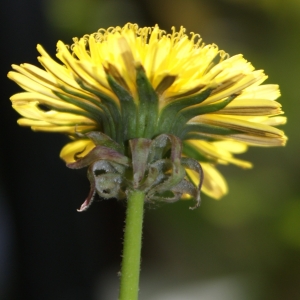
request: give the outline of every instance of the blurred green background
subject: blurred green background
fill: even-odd
[[[258,69],[264,69],[269,78],[266,83],[276,83],[280,85],[282,95],[279,99],[288,118],[288,123],[282,127],[289,139],[286,148],[252,148],[242,157],[253,162],[254,168],[246,171],[230,166],[219,168],[229,184],[229,194],[220,201],[215,201],[203,195],[201,208],[193,211],[189,210],[190,203],[184,201],[173,204],[165,204],[154,207],[147,207],[145,217],[141,282],[141,299],[171,300],[182,299],[233,299],[241,300],[256,299],[300,299],[300,145],[299,141],[300,37],[300,0],[143,0],[44,0],[43,5],[44,17],[53,40],[61,40],[70,45],[73,38],[111,26],[123,25],[127,22],[137,23],[141,26],[152,26],[157,23],[163,29],[170,30],[171,26],[184,26],[187,30],[199,33],[205,43],[215,43],[231,55],[241,53]],[[117,276],[118,266],[113,265],[100,279],[95,278],[94,287],[94,299],[117,299],[118,280]],[[55,51],[55,44],[46,50],[53,55]],[[97,284],[107,287],[97,294]],[[101,207],[103,202],[92,205]],[[118,217],[112,214],[111,219]]]

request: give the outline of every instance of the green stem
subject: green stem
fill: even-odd
[[[129,193],[128,198],[126,218],[125,224],[124,243],[123,256],[121,272],[121,280],[120,287],[119,300],[138,300],[139,282],[140,264],[142,237],[142,229],[144,206],[144,192],[136,190]]]

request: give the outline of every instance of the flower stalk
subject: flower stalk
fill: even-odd
[[[124,243],[122,264],[121,271],[121,278],[120,285],[119,300],[137,300],[138,298],[139,285],[140,267],[141,256],[142,236],[142,227],[143,221],[144,205],[145,195],[143,191],[135,190],[128,193],[126,217],[124,235]]]

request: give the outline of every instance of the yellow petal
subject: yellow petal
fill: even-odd
[[[79,131],[79,133],[92,131],[96,129],[95,126],[91,125],[78,125],[74,126],[74,125],[69,126],[63,125],[55,125],[49,122],[38,120],[29,119],[23,118],[21,118],[17,121],[20,126],[30,126],[33,131],[53,132],[62,133],[70,135],[76,135]]]
[[[46,84],[42,84],[31,79],[24,75],[17,72],[11,71],[8,74],[8,78],[14,81],[25,90],[29,92],[36,92],[51,97],[53,97],[54,94],[53,94],[52,90],[60,90],[57,88],[51,90],[50,88],[46,87]]]
[[[221,148],[231,153],[238,154],[239,154],[243,153],[247,151],[248,147],[246,144],[234,141],[217,141],[211,143],[217,147],[217,148]]]
[[[19,105],[13,105],[13,108],[20,114],[26,118],[30,119],[46,121],[56,125],[71,125],[75,126],[76,124],[87,125],[94,125],[95,122],[85,117],[69,113],[58,112],[53,110],[47,111],[46,112],[38,108],[39,102],[30,102],[22,105],[18,104]]]
[[[270,147],[284,146],[286,144],[287,138],[284,134],[283,136],[276,138],[271,137],[255,136],[243,134],[233,134],[228,137],[229,141],[231,139],[238,141],[243,142],[251,146]]]
[[[39,57],[39,61],[44,67],[45,68],[58,79],[66,84],[78,89],[79,88],[80,88],[78,84],[74,80],[72,75],[70,71],[65,67],[61,65],[56,63],[52,58],[48,57]]]
[[[73,73],[73,75],[77,77],[82,81],[95,90],[105,94],[109,93],[109,97],[117,98],[109,90],[109,86],[104,75],[105,74],[101,66],[96,66],[91,64],[87,61],[80,61],[75,59],[70,53],[64,44],[60,40],[57,44],[59,51],[57,55],[70,69]]]
[[[265,136],[255,136],[248,134],[240,134],[222,135],[218,135],[201,133],[202,136],[206,136],[213,139],[217,140],[236,141],[244,143],[247,145],[251,146],[268,147],[272,147],[283,146],[286,144],[287,138],[285,135],[276,138],[272,137]]]
[[[260,116],[277,115],[282,113],[281,106],[278,102],[271,100],[260,99],[260,100],[253,99],[249,100],[237,100],[235,99],[224,108],[221,110],[214,113],[214,114],[233,115],[239,115],[246,116],[244,115],[256,116]]]
[[[238,80],[235,82],[230,86],[224,89],[222,87],[222,82],[220,82],[220,86],[221,90],[216,89],[216,92],[213,92],[211,96],[206,100],[204,101],[202,105],[206,105],[215,102],[232,95],[236,93],[239,93],[244,89],[252,85],[266,77],[263,72],[264,71],[258,70],[257,71],[253,71],[252,73],[245,75],[242,79]]]
[[[21,105],[30,102],[38,102],[38,103],[53,107],[57,109],[72,110],[74,110],[83,111],[83,110],[74,105],[68,103],[63,101],[57,97],[53,94],[53,97],[46,96],[42,94],[38,93],[28,92],[22,92],[24,93],[19,93],[12,96],[10,99],[14,105]]]
[[[275,126],[282,125],[286,124],[287,120],[287,117],[281,116],[277,116],[275,117],[269,118],[262,121],[263,124],[271,126]]]
[[[78,132],[83,133],[92,131],[96,130],[94,126],[82,126],[80,125],[75,127],[73,126],[60,126],[62,125],[56,126],[55,125],[49,126],[34,126],[35,125],[31,126],[31,128],[33,131],[52,132],[61,133],[76,136],[76,135]]]
[[[75,161],[74,156],[78,153],[80,153],[80,157],[82,157],[88,154],[95,146],[91,140],[80,139],[69,143],[63,147],[60,153],[60,158],[62,158],[66,163],[70,163]]]
[[[279,86],[274,84],[265,84],[263,85],[255,86],[251,86],[242,91],[242,92],[235,100],[243,99],[247,100],[254,99],[259,99],[276,100],[280,95],[280,93]]]
[[[272,138],[282,138],[284,135],[283,131],[280,130],[271,126],[256,123],[238,119],[239,118],[232,118],[227,116],[210,114],[199,116],[192,119],[189,123],[193,123],[193,122],[213,125],[223,127],[230,129],[241,131],[255,136],[264,136]]]
[[[206,163],[201,163],[201,165],[203,169],[204,175],[204,179],[202,187],[202,191],[209,196],[213,198],[218,200],[226,194],[227,194],[228,190],[226,182],[222,175],[218,172],[216,168],[210,164]],[[188,169],[186,171],[188,175],[196,186],[199,182],[199,179],[197,174],[193,171]]]
[[[47,87],[50,89],[56,89],[57,87],[57,83],[55,79],[52,75],[41,69],[33,65],[24,63],[26,64],[21,64],[20,66],[14,65],[12,65],[12,68],[18,72],[35,81],[38,83]]]
[[[249,162],[242,160],[234,158],[231,153],[231,148],[229,151],[228,148],[229,144],[230,146],[230,142],[227,146],[225,142],[216,142],[214,143],[205,141],[197,140],[189,140],[184,143],[186,143],[190,145],[195,149],[203,156],[222,164],[226,164],[231,163],[243,168],[251,168],[252,164]],[[246,150],[246,148],[242,149],[240,143],[231,143],[231,146],[235,146],[235,147],[232,152],[237,151]]]

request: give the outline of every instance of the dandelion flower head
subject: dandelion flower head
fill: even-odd
[[[286,122],[280,103],[275,100],[281,95],[277,84],[263,84],[267,77],[262,70],[257,70],[239,54],[231,57],[213,44],[205,45],[196,33],[187,34],[183,26],[177,32],[174,27],[169,34],[156,26],[139,28],[137,24],[128,23],[123,27],[113,27],[74,39],[72,45],[68,46],[61,41],[57,43],[57,60],[53,59],[39,44],[36,48],[40,54],[38,58],[42,68],[30,64],[12,65],[14,71],[9,72],[8,76],[26,91],[11,96],[12,106],[22,117],[17,122],[23,126],[29,126],[34,130],[39,131],[64,133],[73,140],[63,147],[60,156],[68,163],[73,162],[79,157],[83,157],[95,147],[95,143],[84,134],[96,131],[104,133],[121,146],[131,139],[138,138],[152,139],[161,134],[171,134],[179,138],[183,145],[183,156],[191,157],[200,162],[204,172],[203,192],[217,200],[227,193],[226,181],[216,168],[218,164],[232,164],[245,168],[251,168],[251,163],[234,157],[246,151],[249,146],[267,147],[284,145],[287,139],[283,132],[275,127]],[[193,170],[186,170],[186,174],[193,183],[199,180]]]

